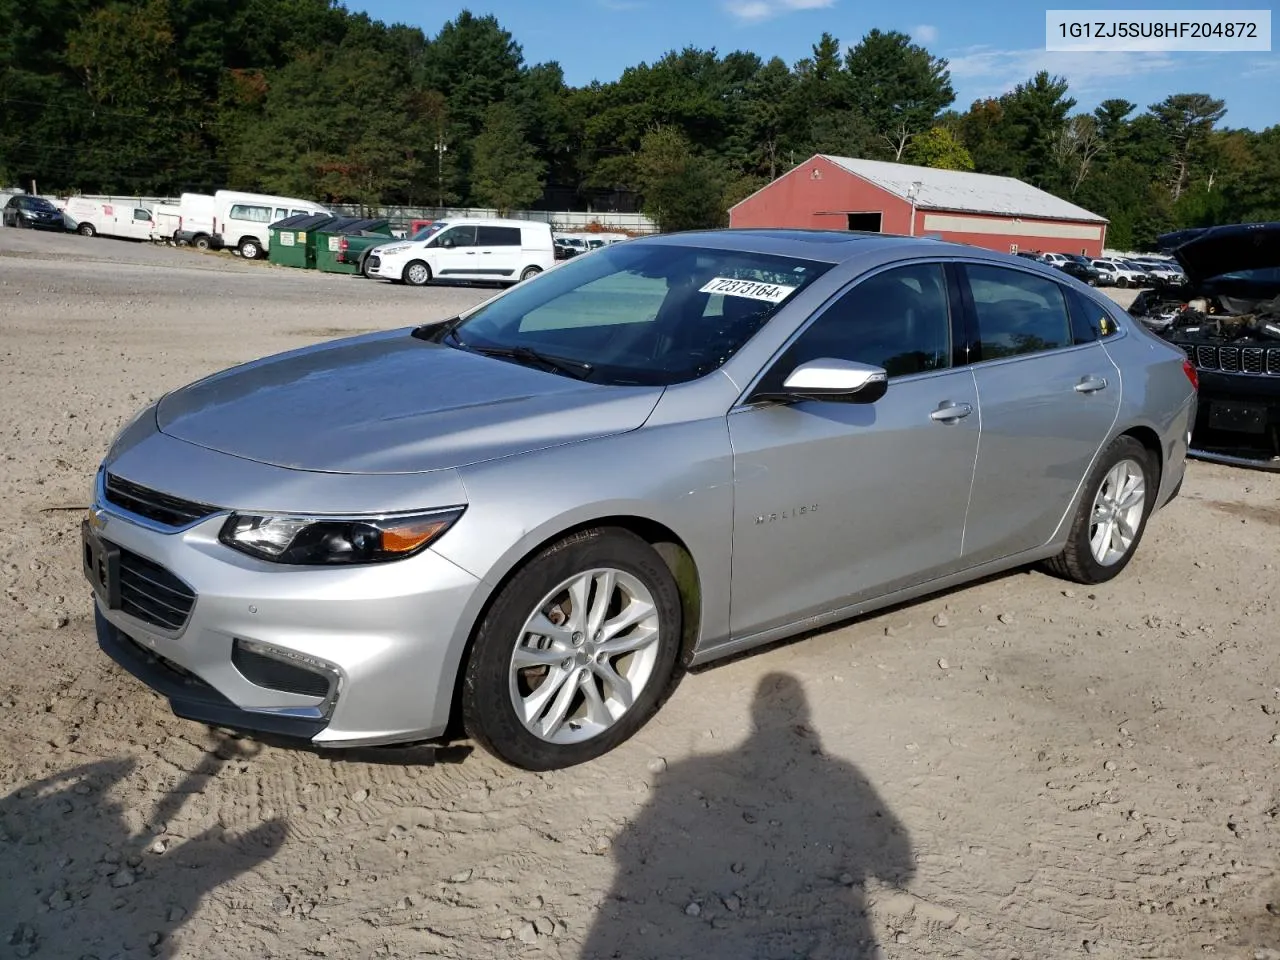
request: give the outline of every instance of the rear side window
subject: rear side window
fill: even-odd
[[[1078,344],[1088,343],[1114,335],[1120,329],[1105,308],[1074,290],[1064,289],[1069,305],[1074,342]]]
[[[271,222],[272,209],[270,206],[260,206],[244,204],[234,204],[230,211],[230,217],[234,219],[265,223]]]
[[[984,361],[1035,353],[1070,346],[1075,341],[1062,287],[1052,281],[1019,271],[970,263],[965,269],[974,305],[980,343],[980,360]]]
[[[488,226],[479,226],[477,230],[477,246],[521,246],[520,228]]]

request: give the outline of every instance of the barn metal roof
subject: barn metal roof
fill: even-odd
[[[914,183],[921,183],[916,198],[916,209],[925,209],[1105,223],[1107,219],[1085,209],[1014,178],[969,172],[947,170],[881,161],[824,155],[818,155],[850,173],[869,181],[878,187],[907,201]]]

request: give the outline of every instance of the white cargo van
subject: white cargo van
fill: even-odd
[[[528,279],[556,265],[555,250],[550,224],[522,220],[478,218],[436,221],[407,241],[384,244],[374,248],[366,261],[366,275],[421,286],[435,279],[514,283]]]
[[[155,241],[172,241],[181,225],[180,205],[168,203],[158,203],[153,205],[151,212],[155,224],[151,239]]]
[[[74,229],[83,236],[90,237],[97,235],[139,240],[150,240],[156,227],[151,210],[129,204],[96,201],[81,197],[71,197],[66,204],[65,213],[75,224]]]
[[[172,239],[180,245],[189,245],[201,250],[216,248],[214,222],[216,214],[216,201],[215,196],[195,193],[182,193],[179,202],[180,223]]]
[[[260,259],[268,254],[268,226],[291,215],[306,214],[330,214],[329,210],[317,203],[303,199],[231,191],[218,191],[214,196],[214,212],[213,235],[215,245],[233,249],[247,259]]]

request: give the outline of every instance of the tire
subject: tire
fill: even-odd
[[[376,279],[369,272],[368,266],[369,256],[367,255],[361,258],[359,266],[359,275],[367,279]]]
[[[1057,576],[1083,584],[1096,584],[1108,581],[1119,575],[1130,562],[1140,543],[1157,494],[1158,473],[1150,452],[1135,438],[1126,435],[1117,438],[1103,453],[1090,473],[1063,553],[1045,563],[1047,570]],[[1120,510],[1114,523],[1123,545],[1126,522],[1132,533],[1122,551],[1115,547],[1115,538],[1101,545],[1114,547],[1116,555],[1099,556],[1090,534],[1105,534],[1101,523],[1095,523],[1095,512],[1106,507],[1107,487],[1115,491],[1117,475],[1123,470],[1140,474],[1142,487],[1140,509]]]
[[[261,259],[263,252],[261,246],[257,240],[250,238],[246,238],[241,241],[238,247],[239,252],[242,258],[249,260]]]
[[[1119,288],[1127,288],[1129,285],[1129,280],[1125,277],[1118,277],[1116,281],[1116,286]]]
[[[403,281],[414,286],[424,286],[430,283],[432,279],[432,272],[428,264],[416,259],[405,266],[402,276]]]
[[[675,578],[662,558],[644,540],[620,528],[599,528],[576,533],[553,544],[524,563],[500,591],[477,628],[463,672],[460,709],[467,734],[489,753],[512,766],[538,771],[558,769],[591,761],[623,743],[644,725],[670,688],[680,646],[683,607]],[[583,631],[573,631],[577,618],[566,584],[577,582],[591,584],[580,592],[590,598],[582,604]],[[645,616],[610,639],[607,626],[632,604]],[[605,618],[605,632],[585,636],[592,613]],[[529,629],[537,616],[548,631],[562,623],[563,632],[555,637]],[[593,604],[605,582],[612,584],[605,609]],[[529,724],[517,711],[517,699],[532,710]],[[537,703],[538,692],[548,682],[556,685]],[[513,662],[518,649],[526,654],[523,667]],[[632,645],[610,657],[609,648]],[[630,707],[621,681],[629,681]]]
[[[191,243],[194,248],[202,252],[208,251],[211,247],[211,241],[209,237],[201,235],[194,238]]]
[[[520,275],[520,281],[522,282],[528,280],[542,272],[540,268],[536,266],[528,266]]]
[[[96,235],[96,231],[92,224],[86,223],[80,223],[77,228],[77,233],[84,237],[93,237]]]

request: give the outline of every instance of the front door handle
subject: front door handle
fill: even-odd
[[[1107,381],[1105,378],[1093,376],[1087,376],[1080,381],[1074,388],[1076,392],[1084,394],[1094,393],[1107,388]]]
[[[972,406],[967,403],[958,403],[951,401],[943,401],[930,415],[931,419],[937,422],[948,423],[953,423],[968,416],[972,411]]]

